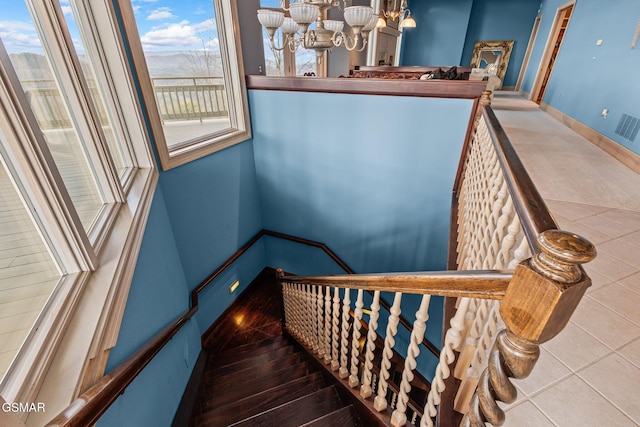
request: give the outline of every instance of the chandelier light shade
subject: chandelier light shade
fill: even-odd
[[[280,27],[284,35],[291,35],[297,32],[299,28],[298,24],[290,17],[285,17],[282,26]]]
[[[324,20],[323,22],[324,24],[324,28],[328,30],[333,32],[337,32],[342,31],[344,26],[344,22],[343,21],[331,20]]]
[[[355,33],[359,32],[364,26],[368,24],[371,19],[372,13],[372,8],[367,6],[353,6],[345,8],[344,13],[344,17],[347,24],[353,29]]]
[[[285,18],[284,13],[277,11],[265,9],[258,10],[258,19],[260,23],[268,32],[271,38],[274,35],[276,30],[284,24]]]
[[[320,13],[320,9],[318,6],[307,3],[298,2],[296,3],[292,3],[290,7],[290,13],[293,20],[299,25],[300,29],[303,33],[307,31],[308,26],[315,21],[318,17]]]
[[[291,16],[285,16],[284,12],[271,9],[260,9],[257,13],[259,22],[268,31],[270,47],[277,52],[287,48],[294,53],[299,47],[315,50],[318,63],[322,60],[322,54],[334,47],[343,47],[349,51],[355,50],[361,52],[366,48],[369,34],[375,27],[379,17],[370,6],[350,6],[350,0],[300,0],[291,3],[289,8],[285,8],[285,1],[281,0],[281,8]],[[336,7],[344,13],[344,18],[351,30],[349,35],[344,29],[344,22],[337,20],[321,20],[327,10]],[[283,41],[281,46],[276,46],[275,35],[279,28],[283,35]],[[310,29],[311,24],[315,22],[315,28]]]
[[[415,28],[416,26],[416,22],[412,16],[409,10],[407,10],[408,14],[407,14],[406,18],[401,21],[400,26],[402,28]]]

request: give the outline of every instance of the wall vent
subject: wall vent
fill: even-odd
[[[622,114],[620,121],[617,126],[615,133],[631,141],[634,141],[640,130],[640,119],[627,114]]]

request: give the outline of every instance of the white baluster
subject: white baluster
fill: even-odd
[[[499,313],[499,301],[491,301],[489,305],[489,312],[474,355],[467,371],[465,377],[460,386],[454,402],[454,409],[461,413],[467,413],[469,402],[477,386],[480,375],[487,364],[488,356],[497,335],[500,320]]]
[[[332,324],[331,301],[331,288],[327,286],[326,288],[325,303],[325,327],[324,348],[325,346],[324,363],[327,364],[331,364],[331,338]]]
[[[423,295],[419,309],[416,314],[416,319],[413,324],[413,329],[411,333],[410,342],[407,350],[398,399],[395,411],[392,413],[391,422],[393,426],[397,427],[404,426],[407,421],[406,411],[409,398],[409,393],[411,390],[411,382],[414,377],[413,371],[417,368],[417,358],[420,353],[420,344],[422,343],[426,329],[426,322],[428,319],[428,311],[430,300],[430,295]]]
[[[388,386],[387,382],[390,376],[389,370],[391,365],[390,361],[393,356],[393,349],[395,342],[394,338],[397,333],[397,328],[399,321],[399,317],[401,313],[401,305],[402,293],[397,292],[394,297],[394,301],[390,310],[390,314],[388,319],[384,344],[383,357],[381,364],[378,391],[377,395],[374,400],[374,408],[379,412],[384,411],[387,407],[387,402],[386,397]]]
[[[450,376],[450,370],[449,365],[455,360],[454,348],[457,348],[462,338],[461,332],[464,327],[464,320],[469,303],[469,298],[461,298],[456,313],[450,322],[451,327],[447,331],[444,344],[441,352],[440,357],[431,386],[431,389],[427,397],[427,402],[424,409],[424,414],[420,423],[420,427],[433,427],[433,422],[432,417],[437,416],[437,411],[436,406],[440,404],[441,398],[441,394],[445,389],[445,385],[444,380]]]
[[[350,289],[345,287],[344,291],[345,293],[343,301],[342,318],[342,325],[340,367],[338,372],[340,378],[344,379],[349,376],[348,365],[348,335],[350,324]]]
[[[364,368],[362,378],[362,385],[360,389],[360,396],[365,399],[370,397],[373,393],[372,381],[374,374],[372,374],[374,354],[376,347],[377,332],[380,307],[379,303],[380,295],[380,291],[376,291],[375,290],[371,307],[371,311],[368,329]]]
[[[454,376],[459,379],[463,379],[470,364],[477,347],[477,343],[480,337],[488,316],[489,308],[489,301],[485,299],[480,300],[476,300],[477,308],[474,319],[469,330],[468,336],[466,337],[464,346],[456,364],[454,372]]]
[[[311,284],[310,289],[310,295],[308,316],[310,321],[311,347],[313,353],[319,353],[319,347],[318,343],[319,339],[319,333],[318,329],[319,325],[317,315],[317,301],[318,301],[316,292],[317,286]]]
[[[324,331],[325,326],[324,315],[324,305],[323,286],[317,286],[317,333],[318,355],[319,358],[323,359],[325,354],[324,339],[325,332]]]
[[[363,313],[363,308],[364,304],[363,299],[363,290],[359,289],[357,292],[357,297],[355,305],[353,325],[352,338],[351,367],[348,385],[353,388],[360,386],[359,377],[359,363],[361,328],[361,321]]]
[[[340,331],[339,326],[340,322],[339,318],[340,314],[340,305],[339,288],[335,286],[334,291],[333,305],[332,326],[332,356],[331,367],[332,371],[337,371],[340,365],[339,362],[339,341]]]

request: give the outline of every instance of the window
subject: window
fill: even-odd
[[[144,124],[118,23],[118,10],[111,0],[23,0],[6,4],[0,21],[0,242],[0,395],[7,402],[46,402],[47,414],[23,414],[23,421],[29,416],[29,423],[39,425],[48,420],[38,420],[64,408],[77,394],[101,376],[108,350],[114,345],[157,177]]]
[[[243,71],[237,29],[233,22],[235,14],[235,2],[228,0],[194,0],[187,2],[180,0],[159,0],[152,2],[135,2],[132,7],[122,7],[133,58],[156,145],[163,169],[172,168],[250,138],[250,131]]]
[[[316,57],[316,52],[311,49],[305,49],[300,47],[292,53],[288,47],[281,50],[273,49],[270,44],[268,34],[263,27],[263,38],[265,59],[266,75],[271,76],[301,76],[312,73],[315,75],[320,75],[317,68]],[[260,0],[260,7],[263,8],[275,9],[288,13],[282,9],[280,0]],[[283,40],[281,31],[277,31],[275,36],[276,44],[276,48],[281,48],[283,44]],[[289,0],[285,0],[285,8],[289,6]],[[315,23],[311,23],[310,29],[315,28]]]

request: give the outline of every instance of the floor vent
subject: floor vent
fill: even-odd
[[[617,127],[615,133],[631,141],[634,141],[640,130],[640,119],[634,117],[627,114],[623,114]]]

